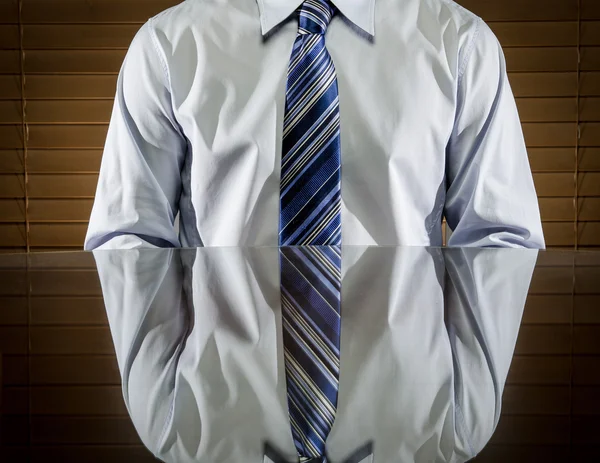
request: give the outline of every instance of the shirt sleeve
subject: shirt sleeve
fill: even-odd
[[[507,76],[505,60],[501,46],[491,30],[483,21],[479,20],[464,62],[459,72],[457,108],[454,129],[447,148],[446,179],[447,183],[445,217],[452,231],[448,246],[504,247],[545,248],[537,198],[517,109]]]
[[[128,51],[118,77],[116,95],[101,165],[95,200],[84,245],[86,250],[103,248],[178,247],[180,243],[174,225],[181,189],[181,170],[187,148],[187,144],[173,113],[167,68],[160,52],[151,22],[147,22],[137,33]]]

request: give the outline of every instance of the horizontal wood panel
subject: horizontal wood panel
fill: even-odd
[[[592,294],[596,295],[599,294],[598,287],[598,282],[600,282],[600,266],[582,267],[575,267],[575,290],[577,294]]]
[[[581,71],[600,71],[600,47],[581,47]]]
[[[24,25],[24,49],[75,48],[107,48],[116,47],[127,48],[130,44],[140,25],[120,24],[97,24],[92,26],[88,25],[44,25]]]
[[[20,67],[19,52],[15,50],[0,50],[0,74],[16,74],[20,73]]]
[[[578,201],[578,219],[584,221],[600,221],[600,198],[594,197],[587,197],[583,198],[579,198]]]
[[[501,417],[495,432],[490,441],[491,444],[543,444],[555,446],[561,444],[569,444],[570,440],[570,425],[569,417],[553,416],[540,416],[536,417],[526,416],[515,416],[505,415]]]
[[[19,29],[18,25],[4,25],[0,24],[0,49],[20,49],[19,33]],[[0,21],[2,20],[0,17]]]
[[[528,147],[574,147],[576,143],[577,133],[577,125],[574,123],[522,123],[526,143]]]
[[[27,99],[46,98],[114,98],[116,90],[117,75],[27,75]],[[10,76],[2,76],[7,78]]]
[[[505,47],[504,52],[506,59],[507,67],[507,71],[519,71],[523,72],[542,71],[572,71],[577,69],[578,54],[577,47],[550,47],[546,48],[532,47]],[[594,62],[596,58],[593,52],[589,52],[587,60],[586,70],[596,70]]]
[[[527,148],[531,168],[533,172],[571,171],[574,171],[575,161],[575,148]]]
[[[74,247],[79,246],[80,250],[83,250],[83,245],[88,226],[87,223],[44,224],[42,223],[32,223],[30,226],[30,245],[37,247]]]
[[[26,325],[28,321],[28,308],[26,296],[0,296],[0,325]]]
[[[31,325],[107,325],[108,321],[102,297],[77,297],[69,296],[67,297],[37,297],[31,298]]]
[[[598,21],[582,21],[581,26],[581,44],[585,46],[596,46],[600,45],[600,25]]]
[[[33,148],[103,148],[106,138],[108,125],[32,125],[29,130],[29,146]],[[2,127],[0,125],[0,132]]]
[[[548,446],[534,445],[487,445],[477,456],[473,461],[477,463],[530,463],[534,461],[542,461],[545,463],[563,463],[567,461],[589,461],[587,460],[571,460],[575,450],[566,445],[560,446],[546,445]]]
[[[93,197],[95,193],[98,176],[97,174],[50,174],[46,175],[42,174],[31,174],[29,180],[29,194],[31,198],[37,198],[44,197],[48,198],[55,197],[59,197],[84,196]]]
[[[594,172],[585,173],[579,174],[579,196],[600,196],[600,173]]]
[[[536,191],[539,197],[554,196],[560,196],[572,198],[575,193],[575,182],[573,174],[565,173],[537,173],[533,175]]]
[[[13,75],[0,75],[0,99],[21,99],[21,86],[20,77],[17,73]]]
[[[600,120],[600,98],[581,98],[579,102],[579,120],[583,122],[592,122]],[[554,108],[552,110],[556,111],[556,115],[558,115],[558,109]],[[565,113],[561,113],[563,117],[567,117]]]
[[[45,199],[32,199],[29,203],[29,209],[28,214],[29,220],[33,222],[42,221],[85,221],[89,220],[90,215],[93,203],[93,199],[78,199],[74,200],[68,199],[49,200]],[[13,205],[13,215],[19,211]],[[0,211],[2,211],[2,202],[0,199]],[[2,213],[0,212],[0,217],[2,217]]]
[[[600,96],[600,72],[580,72],[580,92],[581,96]]]
[[[5,222],[16,222],[25,221],[25,204],[24,200],[16,199],[0,199],[0,223]]]
[[[12,224],[0,223],[0,246],[7,247],[21,247],[26,246],[26,237],[25,224]]]
[[[585,147],[579,149],[578,157],[579,159],[579,168],[581,172],[588,171],[600,171],[600,148],[595,148]]]
[[[81,444],[139,444],[140,440],[129,417],[116,417],[112,418],[98,417],[31,417],[31,435],[33,444],[70,444],[74,443]]]
[[[581,0],[581,15],[582,19],[586,20],[595,19],[600,19],[600,4],[595,0]]]
[[[525,72],[512,72],[508,74],[512,90],[515,97],[577,97],[577,72],[565,72],[543,73],[533,72],[529,73]],[[588,76],[587,82],[588,82],[589,91],[596,95],[600,93],[600,79],[595,76]],[[596,84],[598,81],[598,90],[596,90]]]
[[[11,149],[15,149],[22,148],[23,146],[22,127],[20,123],[19,125],[0,125],[0,150]]]
[[[18,24],[18,0],[2,0],[0,3],[0,23],[11,23]]]
[[[127,415],[127,411],[123,399],[122,391],[120,386],[89,386],[83,387],[61,386],[59,387],[33,387],[29,389],[31,396],[30,414],[35,415],[82,415],[86,416]]]
[[[0,261],[0,271],[10,271],[8,270],[17,271],[24,270],[27,264],[28,256],[22,255],[4,255]]]
[[[2,384],[6,386],[17,385],[25,385],[29,384],[28,361],[28,357],[25,355],[3,355],[2,362]]]
[[[70,149],[66,150],[54,149],[36,149],[28,151],[28,170],[32,173],[57,172],[99,172],[102,154],[102,149]]]
[[[539,203],[541,215],[543,221],[573,221],[575,216],[575,206],[573,198],[539,198]]]
[[[18,173],[20,174],[24,172],[23,154],[22,150],[16,149],[10,150],[0,150],[0,174],[11,174]],[[2,178],[0,176],[0,181]]]
[[[507,379],[507,384],[570,385],[571,365],[571,361],[570,357],[548,356],[524,357],[517,356],[512,360],[509,373]]]
[[[0,351],[3,355],[18,354],[26,354],[28,349],[27,327],[4,327],[0,326]]]
[[[35,296],[102,296],[99,278],[96,269],[92,270],[58,270],[54,271],[42,270],[29,271],[31,294]]]
[[[522,324],[563,324],[571,322],[572,314],[572,306],[573,304],[571,295],[558,295],[530,294],[527,298],[526,304],[522,319]]]
[[[596,123],[589,122],[581,124],[581,136],[580,145],[584,147],[596,147],[600,146],[600,124]]]
[[[31,383],[35,385],[44,384],[71,384],[75,385],[94,384],[100,385],[107,384],[117,385],[121,383],[121,378],[117,362],[115,356],[32,356],[30,361],[31,363]]]
[[[110,119],[113,104],[113,100],[30,100],[27,105],[27,122],[32,123],[108,123]],[[8,106],[12,103],[17,109],[16,115],[20,115],[20,102],[4,102],[4,105]],[[0,108],[2,108],[2,103],[0,103]],[[0,122],[2,122],[2,117],[0,117]],[[10,120],[6,122],[14,122]]]
[[[591,444],[600,445],[600,420],[596,417],[584,417],[580,416],[578,417],[573,417],[572,423],[573,433],[573,442],[576,444]]]
[[[547,386],[507,385],[504,390],[502,405],[502,413],[508,415],[514,414],[553,415],[569,415],[571,403],[570,396],[570,391],[568,386]]]
[[[143,22],[165,9],[181,2],[177,0],[88,0],[84,2],[77,0],[54,0],[50,2],[46,0],[23,0],[23,19],[25,23],[102,22]]]
[[[529,290],[530,296],[543,294],[545,295],[568,294],[572,294],[573,276],[573,271],[572,267],[544,267],[537,264],[533,274]]]
[[[577,122],[577,98],[519,98],[516,100],[520,118],[522,122]],[[586,104],[587,110],[586,114],[588,118],[596,117],[600,120],[600,100],[594,99]],[[580,102],[581,106],[583,115],[583,102]],[[597,119],[588,119],[592,121]]]
[[[41,447],[37,446],[31,449],[32,454],[31,463],[45,463],[51,461],[59,461],[62,463],[104,463],[108,462],[115,463],[156,463],[157,460],[147,448],[141,445],[137,446],[99,445],[76,446],[70,445],[66,446],[53,446]]]
[[[600,222],[587,222],[583,223],[579,223],[578,230],[579,228],[579,244],[582,246],[600,246]]]
[[[503,47],[514,47],[527,46],[531,47],[542,46],[577,46],[578,42],[578,25],[577,21],[572,21],[544,22],[541,21],[537,22],[493,22],[489,24],[491,28],[496,35]],[[593,38],[591,31],[588,35]]]
[[[509,21],[514,20],[518,21],[527,20],[576,20],[578,16],[578,7],[577,0],[504,0],[500,2],[496,0],[459,0],[458,3],[477,14],[487,21]]]
[[[114,354],[114,349],[111,336],[108,327],[104,328],[81,327],[75,328],[33,327],[30,329],[31,335],[31,353],[36,355],[43,354]]]
[[[573,351],[575,354],[600,355],[600,325],[584,326],[586,325],[578,325],[580,326],[575,326],[573,336]]]
[[[595,387],[577,387],[573,388],[573,413],[576,415],[600,415],[600,387]],[[595,366],[596,370],[600,368],[600,362]]]
[[[33,254],[29,256],[29,261],[30,269],[38,271],[57,270],[77,270],[96,271],[96,262],[92,253],[72,252],[60,252],[62,253],[46,254]]]
[[[543,222],[542,224],[545,241],[547,246],[552,247],[563,247],[567,246],[570,247],[575,245],[575,237],[574,224],[567,222]],[[581,226],[580,228],[580,237],[581,235]]]
[[[567,325],[531,326],[522,326],[520,330],[515,350],[515,354],[525,354],[529,355],[536,354],[569,354],[571,351],[571,334],[570,327]]]
[[[583,323],[591,323],[600,324],[600,295],[577,295],[575,298],[575,303],[574,322],[578,324]]]
[[[21,100],[0,100],[0,124],[21,124],[22,119],[22,115]]]
[[[600,385],[600,357],[581,357],[575,356],[573,359],[573,380],[575,385]]]
[[[109,72],[118,72],[125,56],[126,50],[30,50],[26,52],[25,67],[25,73],[86,73]],[[3,71],[2,65],[0,63],[0,72],[15,72],[9,65],[5,65],[7,70]]]

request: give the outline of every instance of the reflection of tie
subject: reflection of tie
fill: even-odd
[[[286,370],[288,405],[293,438],[301,462],[316,461],[325,461],[325,442],[333,424],[337,404],[339,371],[340,321],[341,252],[340,246],[316,247],[301,247],[281,248],[280,254],[281,276],[281,294],[285,366]]]
[[[325,46],[325,33],[334,11],[326,0],[307,0],[300,6],[298,35],[294,44],[288,69],[283,135],[280,193],[279,245],[341,245],[341,176],[340,124],[337,79],[333,62]]]

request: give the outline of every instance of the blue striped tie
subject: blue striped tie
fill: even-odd
[[[306,0],[299,9],[299,31],[293,47],[288,73],[284,122],[280,190],[280,213],[279,244],[284,245],[341,245],[341,167],[340,126],[337,79],[334,64],[325,46],[325,33],[334,11],[326,0]]]
[[[325,443],[334,421],[337,403],[339,377],[340,333],[341,250],[339,246],[317,247],[280,247],[281,283],[281,294],[285,364],[289,413],[293,438],[301,462],[326,462]]]

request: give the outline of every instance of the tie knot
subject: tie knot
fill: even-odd
[[[304,34],[317,34],[324,35],[331,19],[334,13],[334,9],[327,0],[305,0],[301,6],[299,12],[299,33]]]

